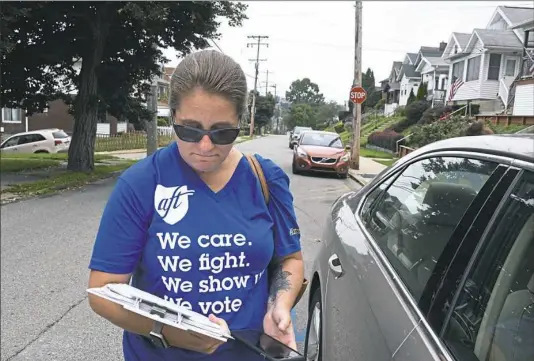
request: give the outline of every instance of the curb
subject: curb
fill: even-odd
[[[349,171],[348,176],[349,174],[349,177],[358,183],[362,186],[366,186],[368,183],[368,181],[367,181],[362,177]]]

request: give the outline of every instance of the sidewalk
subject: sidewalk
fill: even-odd
[[[374,177],[384,169],[387,168],[386,166],[374,161],[371,159],[363,157],[360,157],[360,165],[358,170],[349,169],[349,177],[355,180],[363,186],[370,182]]]

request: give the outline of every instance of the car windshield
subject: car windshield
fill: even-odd
[[[311,128],[297,127],[294,130],[294,134],[298,134],[303,131],[307,130],[311,130]]]
[[[327,147],[338,148],[343,148],[343,145],[339,136],[336,134],[321,133],[307,132],[302,137],[301,145],[310,145]]]

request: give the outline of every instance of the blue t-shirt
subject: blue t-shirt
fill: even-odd
[[[120,176],[104,210],[94,247],[89,268],[107,273],[120,274],[133,273],[132,284],[136,287],[206,315],[212,313],[226,320],[231,330],[261,330],[268,300],[268,280],[266,269],[273,256],[283,257],[301,250],[299,234],[288,177],[284,171],[270,160],[257,156],[267,180],[271,196],[267,207],[261,191],[261,187],[246,158],[242,157],[232,177],[222,190],[214,193],[180,156],[177,145],[174,143],[135,164]],[[165,360],[180,361],[194,360],[233,361],[249,352],[231,339],[210,356],[178,348],[156,349],[147,338],[125,331],[123,339],[125,361]],[[244,359],[254,360],[255,356],[251,354]]]

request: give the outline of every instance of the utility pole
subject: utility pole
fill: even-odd
[[[249,59],[249,61],[255,61],[255,76],[253,96],[251,111],[250,128],[250,137],[254,137],[254,121],[256,101],[256,96],[257,86],[259,71],[259,61],[264,61],[267,59],[259,59],[260,51],[260,47],[264,44],[267,48],[269,43],[261,43],[262,39],[268,39],[268,36],[258,35],[253,35],[246,38],[258,40],[255,42],[247,43],[247,47],[252,47],[257,46],[257,52],[256,59]]]
[[[270,87],[274,88],[275,109],[276,111],[276,133],[274,134],[279,134],[279,130],[280,112],[280,103],[281,102],[277,101],[277,84],[273,84],[275,85],[271,85]]]
[[[265,89],[265,94],[267,97],[269,86],[269,74],[270,74],[269,70],[266,70],[266,78],[265,85],[266,91]]]
[[[362,1],[356,0],[355,5],[355,47],[354,70],[354,79],[353,86],[362,86],[362,75],[361,71],[362,63]],[[361,116],[361,104],[354,104],[353,111],[353,142],[351,150],[351,159],[350,166],[352,169],[359,170],[360,150],[360,138]]]
[[[158,94],[157,80],[154,78],[150,87],[150,94],[148,95],[147,104],[149,111],[153,112],[152,119],[149,119],[146,124],[147,134],[147,157],[158,150],[158,142],[157,119],[157,102]]]

